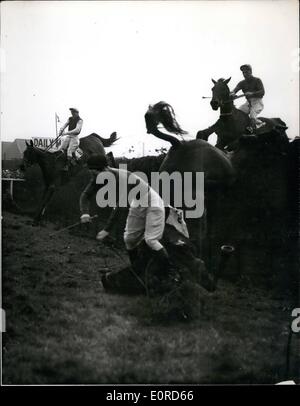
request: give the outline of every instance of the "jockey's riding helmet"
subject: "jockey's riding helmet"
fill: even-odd
[[[79,113],[79,110],[78,109],[74,107],[70,107],[69,109],[70,111],[74,111],[78,113]]]
[[[248,71],[252,72],[252,68],[250,64],[245,64],[241,66],[240,65],[240,70],[243,71]]]
[[[103,155],[93,154],[88,158],[87,163],[89,169],[104,170],[104,168],[108,166],[107,158]]]

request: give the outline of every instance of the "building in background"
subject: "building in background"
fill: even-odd
[[[34,137],[32,138],[34,146],[41,149],[47,149],[51,152],[55,152],[56,151],[60,148],[62,141],[65,137],[60,137],[59,139],[46,137]]]
[[[2,161],[6,161],[22,159],[24,150],[26,149],[26,140],[28,143],[31,139],[16,139],[12,142],[2,141],[1,144],[2,157]],[[61,143],[61,139],[55,141],[55,138],[36,137],[32,139],[35,147],[42,149],[49,148],[49,151],[56,151],[60,147]]]
[[[16,139],[12,142],[1,141],[2,157],[2,161],[5,160],[11,160],[22,159],[23,153],[26,148],[26,139]]]
[[[4,141],[2,141],[1,144],[1,148],[2,160],[5,160],[6,158],[6,153],[8,149],[9,149],[12,144],[12,142]]]

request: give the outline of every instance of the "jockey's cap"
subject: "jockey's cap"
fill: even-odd
[[[245,64],[241,66],[240,65],[240,70],[243,71],[251,71],[252,73],[252,68],[250,64]]]
[[[78,109],[74,107],[70,107],[69,109],[70,111],[74,111],[78,113],[79,113],[79,110]]]
[[[88,158],[87,163],[89,169],[103,170],[108,164],[107,160],[105,155],[93,154]]]

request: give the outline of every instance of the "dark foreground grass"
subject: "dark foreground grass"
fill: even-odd
[[[53,225],[49,224],[41,228],[31,227],[29,218],[4,213],[3,234],[3,307],[6,312],[6,332],[3,339],[3,384],[103,383],[201,383],[210,384],[243,383],[275,383],[285,378],[285,358],[291,302],[288,297],[244,281],[237,284],[221,281],[217,292],[206,297],[205,307],[194,322],[162,324],[152,322],[145,296],[131,297],[104,293],[100,278],[106,267],[117,269],[127,260],[123,251],[120,258],[107,248],[93,240],[64,233],[50,239],[49,235],[53,230]],[[291,376],[295,379],[298,373],[294,346],[292,346]]]

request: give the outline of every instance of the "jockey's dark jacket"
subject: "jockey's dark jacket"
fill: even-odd
[[[243,93],[250,92],[260,92],[256,95],[251,97],[256,97],[261,98],[264,96],[265,92],[263,84],[261,80],[262,79],[260,79],[253,76],[248,79],[243,80],[238,83],[234,90],[235,93],[242,89]]]
[[[79,116],[77,117],[71,117],[73,116],[69,117],[68,122],[69,123],[68,126],[68,130],[70,131],[75,129],[77,125],[78,121],[82,120]]]

